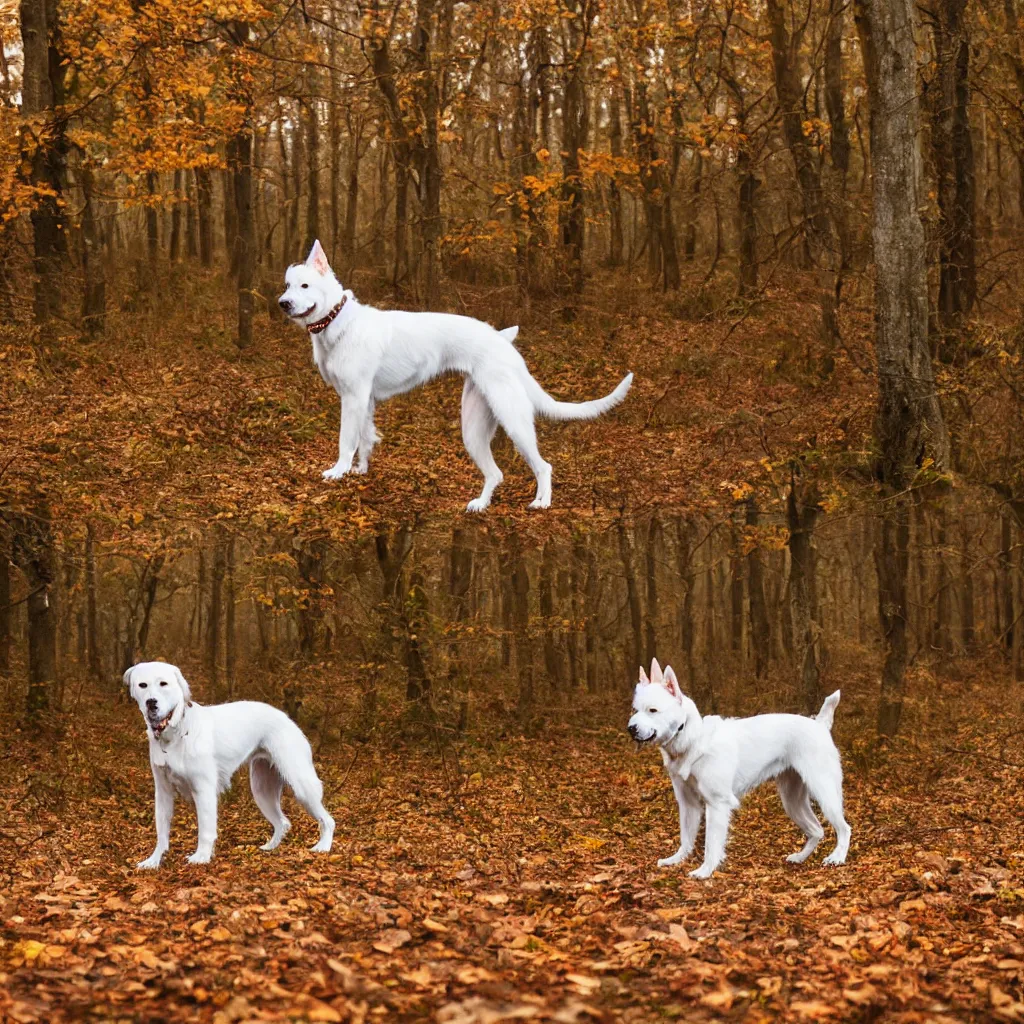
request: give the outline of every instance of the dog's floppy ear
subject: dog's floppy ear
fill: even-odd
[[[678,700],[682,700],[682,693],[675,673],[671,666],[666,666],[663,676],[664,685],[670,694]]]
[[[306,265],[324,277],[329,274],[331,270],[327,256],[319,240],[314,242],[306,261]]]
[[[134,666],[127,669],[123,674],[123,685],[131,687],[131,678]]]
[[[190,702],[192,698],[189,685],[182,673],[176,666],[169,666],[175,675],[181,689],[186,702]]]
[[[661,667],[656,658],[652,658],[652,662],[650,676],[650,682],[657,684],[663,684],[663,675]]]
[[[640,684],[648,685],[650,681],[642,665],[639,670],[639,680]]]

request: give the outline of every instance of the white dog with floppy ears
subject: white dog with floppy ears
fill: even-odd
[[[805,846],[786,860],[800,864],[812,854],[825,833],[810,804],[813,799],[836,831],[837,845],[824,861],[827,866],[844,864],[852,833],[843,815],[842,770],[839,754],[830,734],[834,712],[840,698],[839,690],[828,696],[815,719],[791,714],[767,714],[741,719],[701,716],[693,701],[683,694],[671,666],[662,671],[655,658],[649,679],[641,666],[628,731],[638,743],[655,743],[660,747],[678,804],[680,820],[680,845],[676,854],[658,861],[659,868],[679,864],[690,856],[695,845],[703,805],[705,820],[705,851],[703,863],[690,876],[707,879],[723,861],[731,816],[743,795],[763,782],[774,778],[786,813],[806,835]]]
[[[300,729],[284,712],[264,703],[245,700],[207,707],[192,701],[189,685],[177,667],[161,662],[146,662],[127,669],[123,679],[145,718],[155,790],[156,846],[151,856],[136,866],[141,869],[157,869],[167,851],[176,793],[194,802],[198,826],[198,844],[188,863],[205,864],[211,859],[217,834],[218,796],[230,786],[232,776],[241,765],[248,763],[251,789],[260,810],[274,829],[263,850],[276,849],[291,825],[279,803],[285,783],[319,825],[319,841],[311,848],[319,853],[331,851],[335,822],[322,804],[322,785],[314,767],[310,745]]]
[[[385,311],[361,304],[338,281],[318,240],[304,263],[291,265],[286,274],[286,290],[278,302],[283,311],[311,335],[314,361],[324,381],[336,390],[342,401],[338,462],[322,474],[327,479],[337,479],[352,471],[366,473],[371,452],[378,439],[374,426],[374,404],[411,390],[444,373],[457,372],[466,376],[462,399],[462,433],[466,449],[485,477],[481,494],[467,505],[468,512],[487,509],[493,492],[504,478],[491,453],[491,441],[500,424],[536,476],[537,490],[531,508],[547,508],[551,501],[551,467],[538,452],[534,415],[563,420],[594,418],[623,401],[633,376],[629,374],[603,399],[576,403],[556,401],[533,379],[522,357],[512,344],[519,328],[496,329],[471,317],[427,312]]]

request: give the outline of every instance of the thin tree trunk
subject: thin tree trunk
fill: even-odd
[[[817,712],[820,702],[820,646],[821,626],[817,619],[817,586],[815,558],[813,548],[813,533],[819,513],[817,487],[813,484],[799,483],[793,473],[787,503],[787,518],[789,530],[789,547],[791,563],[790,582],[790,593],[793,622],[794,644],[800,676],[801,698],[806,713]]]
[[[211,688],[216,692],[219,680],[219,661],[221,640],[222,599],[223,582],[226,569],[224,543],[220,530],[214,534],[214,547],[211,577],[210,602],[206,638],[206,663]]]
[[[10,573],[12,552],[10,529],[4,520],[0,518],[0,672],[5,674],[9,671],[11,662],[12,630],[11,577]]]
[[[252,188],[252,135],[247,128],[235,137],[233,174],[237,232],[235,265],[237,280],[237,345],[239,349],[246,349],[251,345],[253,336],[254,290],[256,246]]]
[[[196,182],[199,253],[200,262],[203,267],[210,268],[213,264],[213,245],[212,182],[210,169],[206,167],[200,167],[195,170]]]
[[[171,225],[169,249],[169,258],[172,263],[178,262],[181,254],[182,208],[183,205],[182,196],[183,171],[179,168],[174,171],[173,184],[174,199],[171,214]]]
[[[89,166],[81,166],[80,176],[84,202],[81,214],[82,242],[82,271],[83,277],[82,312],[83,325],[89,335],[93,336],[104,330],[106,319],[106,276],[102,233],[97,215],[93,173]]]
[[[615,166],[609,178],[609,213],[610,223],[608,264],[612,267],[622,266],[624,249],[623,230],[622,196],[618,181],[618,162],[622,160],[624,154],[619,90],[618,85],[613,83],[609,98],[609,136],[610,152]]]
[[[630,617],[629,648],[629,666],[638,667],[641,663],[641,646],[643,638],[642,612],[636,574],[635,542],[631,529],[620,519],[617,530],[620,554],[626,586],[626,594]]]
[[[645,649],[644,664],[649,665],[652,659],[657,656],[657,631],[658,617],[657,568],[662,539],[662,528],[657,515],[652,515],[648,529],[646,549],[646,596],[647,600],[645,630]]]
[[[771,631],[764,589],[764,577],[761,551],[758,542],[757,530],[759,525],[759,512],[756,499],[749,498],[746,507],[746,523],[747,531],[746,542],[748,546],[747,569],[751,641],[755,662],[755,674],[759,679],[766,673],[771,654]]]
[[[24,124],[21,130],[22,167],[26,170],[30,187],[39,191],[30,215],[33,232],[34,314],[38,324],[60,314],[63,289],[59,281],[67,249],[62,197],[65,190],[66,154],[65,122],[55,112],[64,102],[64,78],[66,66],[59,53],[60,35],[57,0],[20,0],[20,16],[22,63],[21,112]]]
[[[960,346],[959,332],[965,319],[972,311],[977,293],[974,208],[975,204],[975,173],[973,147],[969,120],[970,88],[969,84],[970,44],[965,19],[966,0],[934,0],[931,18],[936,55],[937,94],[932,121],[932,144],[936,170],[939,215],[939,276],[938,311],[942,336],[939,353],[944,362],[952,362]]]

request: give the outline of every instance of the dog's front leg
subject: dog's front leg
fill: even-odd
[[[369,387],[343,393],[341,401],[341,416],[339,434],[339,452],[337,464],[323,472],[323,478],[329,480],[339,479],[351,470],[353,459],[356,453],[364,427],[364,422],[369,414],[370,394]]]
[[[202,781],[194,787],[193,793],[198,825],[198,840],[196,852],[187,858],[188,862],[194,864],[204,864],[210,862],[217,833],[218,794],[215,781]]]
[[[680,824],[680,846],[676,853],[669,857],[660,859],[657,863],[659,867],[674,866],[686,860],[693,851],[701,818],[701,802],[698,794],[692,792],[686,781],[673,775],[671,779],[678,805]]]
[[[150,857],[138,863],[136,868],[146,870],[154,870],[160,866],[163,856],[169,848],[169,837],[175,801],[173,789],[167,783],[162,774],[154,770],[155,800],[155,819],[157,835],[157,842],[154,850]]]
[[[691,877],[702,879],[710,877],[724,859],[730,821],[733,805],[726,801],[707,803],[705,815],[705,856],[702,865],[690,873]]]

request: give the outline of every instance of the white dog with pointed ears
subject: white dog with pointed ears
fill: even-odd
[[[578,403],[562,402],[551,398],[533,378],[513,343],[518,327],[498,331],[486,323],[466,316],[425,312],[385,311],[361,304],[337,280],[318,240],[304,263],[290,266],[286,274],[286,290],[278,302],[284,313],[310,333],[315,363],[324,381],[338,392],[342,404],[337,463],[323,473],[324,479],[337,479],[352,471],[367,473],[370,454],[378,438],[374,425],[374,404],[415,388],[446,372],[462,373],[466,377],[462,398],[462,434],[466,449],[485,477],[482,492],[466,506],[469,512],[487,509],[493,492],[504,478],[491,453],[491,441],[500,424],[536,477],[537,491],[530,508],[547,508],[551,501],[551,467],[538,452],[534,421],[535,415],[562,420],[595,418],[624,400],[633,378],[630,372],[606,398]]]
[[[815,719],[791,714],[765,714],[742,719],[701,716],[693,701],[683,694],[671,666],[662,671],[655,658],[649,679],[641,666],[628,727],[631,736],[640,744],[655,743],[660,747],[678,804],[680,820],[680,847],[674,855],[657,861],[659,867],[678,865],[692,854],[704,808],[705,826],[705,850],[703,863],[689,875],[701,879],[710,877],[724,859],[731,815],[746,792],[774,777],[786,813],[807,837],[803,848],[786,859],[794,864],[807,860],[825,834],[810,804],[813,799],[836,831],[837,845],[823,862],[828,865],[844,864],[852,833],[843,815],[842,770],[839,754],[830,734],[834,712],[840,698],[839,690],[828,696]]]
[[[136,866],[141,869],[157,869],[168,847],[176,793],[194,802],[198,826],[197,851],[187,858],[189,863],[204,864],[210,861],[217,834],[218,797],[230,787],[233,775],[241,765],[248,763],[251,789],[259,809],[273,827],[272,837],[261,849],[275,850],[291,826],[279,803],[285,783],[319,825],[319,841],[311,848],[319,853],[331,851],[335,823],[322,804],[322,784],[314,768],[310,744],[300,729],[284,712],[264,703],[249,700],[205,707],[191,700],[190,688],[178,667],[160,662],[140,663],[123,674],[132,698],[136,700],[146,722],[151,766],[154,779],[157,844],[151,856]]]

